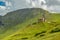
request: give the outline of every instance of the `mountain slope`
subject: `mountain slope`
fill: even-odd
[[[34,17],[39,15],[40,17],[39,13],[40,14],[45,11],[45,10],[37,8],[30,8],[32,9],[28,8],[26,9],[22,9],[12,12],[8,13],[4,16],[2,16],[2,20],[1,20],[4,25],[3,24],[3,28],[9,29],[7,28],[9,28],[10,30],[11,26],[15,26],[15,25],[23,23],[23,22],[32,18],[34,18]]]
[[[5,37],[6,36],[6,34],[11,34],[11,33],[7,32],[8,30],[14,33],[16,31],[19,29],[23,28],[26,25],[30,24],[32,22],[36,21],[39,18],[41,17],[42,13],[45,13],[45,10],[39,8],[27,8],[27,9],[20,9],[20,10],[17,10],[13,12],[8,13],[5,16],[3,16],[0,18],[1,19],[1,25],[0,25],[0,35],[2,39],[2,37]],[[19,27],[16,26],[19,25]],[[23,25],[24,24],[24,26]],[[6,32],[7,32],[7,33]],[[5,33],[6,33],[6,34]],[[4,34],[4,35],[3,35]]]
[[[31,9],[21,9],[21,10],[17,10],[17,11],[11,12],[6,15],[2,17],[2,20],[1,20],[3,22],[4,25],[3,25],[3,28],[0,30],[0,40],[53,40],[54,39],[54,40],[59,40],[59,37],[60,37],[59,33],[60,34],[60,18],[59,17],[60,17],[60,14],[49,14],[49,12],[45,10],[42,9],[39,9],[39,8],[31,8]],[[47,12],[47,14],[46,14],[46,22],[43,22],[39,19],[42,18],[42,14]],[[48,16],[47,14],[49,14]],[[56,36],[56,37],[53,36]],[[57,19],[56,18],[57,18]],[[57,37],[57,38],[56,38]],[[55,39],[56,38],[56,39]]]
[[[59,40],[60,36],[60,22],[56,22],[58,21],[54,22],[54,21],[49,23],[47,22],[38,22],[38,19],[37,22],[34,22],[29,24],[24,28],[23,28],[20,30],[19,30],[12,34],[2,39],[5,40]],[[18,26],[17,25],[17,27],[18,27]]]

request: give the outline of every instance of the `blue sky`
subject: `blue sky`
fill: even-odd
[[[0,0],[0,1],[5,1],[6,2],[6,5],[8,6],[4,6],[3,8],[3,5],[1,9],[0,7],[0,15],[4,15],[9,12],[20,9],[28,8],[32,8],[35,7],[36,8],[37,7],[42,8],[46,10],[49,10],[51,12],[60,12],[60,0],[30,0],[32,1],[28,0],[6,0],[8,1],[3,0]],[[9,1],[9,5],[8,2]],[[1,5],[0,4],[0,6],[1,6]]]
[[[5,2],[0,1],[0,5],[3,6],[5,6]]]

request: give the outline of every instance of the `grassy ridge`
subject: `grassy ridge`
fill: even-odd
[[[55,27],[53,27],[53,25],[46,23],[38,23],[40,24],[31,25],[24,28],[16,32],[15,34],[5,37],[4,40],[20,40],[24,39],[25,40],[25,39],[30,40],[41,40],[39,39],[44,40],[42,39],[46,40],[50,40],[54,39],[59,40],[58,38],[60,37],[59,34],[60,36],[60,31],[59,32],[58,30],[60,30],[59,27],[60,28],[59,26]],[[58,29],[57,32],[54,32],[55,33],[52,32],[51,34],[52,29],[53,30],[55,31],[56,30],[57,27]],[[57,38],[55,38],[56,35]],[[44,24],[45,24],[45,25],[44,26]],[[56,24],[55,23],[55,25],[56,25]]]
[[[0,24],[1,31],[0,29],[0,40],[59,40],[60,34],[60,17],[59,19],[60,15],[60,14],[49,14],[49,11],[46,15],[46,22],[37,21],[42,17],[42,13],[48,12],[42,9],[36,8],[37,9],[33,8],[31,9],[23,9],[12,12],[11,12],[6,15],[1,18],[3,19],[1,19],[4,25],[2,27],[3,27],[3,31],[2,29]],[[56,39],[56,37],[57,37],[57,38]]]
[[[50,21],[50,23],[48,23],[48,21],[45,22],[40,22],[38,23],[38,18],[37,19],[35,18],[35,19],[32,19],[32,21],[31,20],[27,22],[24,25],[26,25],[26,27],[23,28],[19,30],[16,32],[10,35],[5,37],[5,38],[3,38],[3,40],[59,40],[59,37],[60,37],[60,22],[58,22],[59,21],[59,14],[51,14],[51,15],[55,15],[52,17],[52,20]],[[20,27],[21,25],[18,25],[17,27]],[[54,18],[54,16],[57,16],[57,17]],[[58,18],[57,21],[55,19]],[[26,24],[28,24],[27,26]],[[29,22],[31,22],[29,23]],[[58,16],[57,16],[58,15]],[[53,18],[54,18],[54,19]],[[35,21],[34,20],[35,20]],[[54,20],[54,21],[53,20]],[[34,21],[34,22],[33,22]],[[23,25],[23,24],[22,24]]]
[[[34,18],[35,16],[38,16],[38,15],[41,16],[42,13],[46,11],[42,9],[39,9],[39,8],[31,8],[31,9],[30,8],[27,8],[27,9],[20,9],[20,10],[17,10],[13,12],[8,13],[5,16],[0,17],[0,19],[2,23],[0,24],[0,29],[3,29],[1,33],[4,32],[4,29],[5,31],[13,27],[14,28],[13,26],[19,25],[18,24],[21,24],[27,20]],[[2,24],[4,24],[3,26]],[[2,26],[1,26],[2,25]]]
[[[41,12],[40,14],[41,11],[40,10],[44,11],[45,10],[41,9],[36,8],[38,9],[33,8],[29,9],[30,8],[26,9],[23,9],[12,12],[8,13],[7,15],[3,16],[0,17],[1,21],[0,22],[1,22],[0,25],[0,39],[8,35],[13,33],[19,29],[17,28],[21,29],[21,27],[24,27],[22,24],[26,25],[26,22],[29,23],[27,25],[31,22],[27,22],[28,20],[33,19],[35,19],[35,16],[37,19],[39,15],[40,17]],[[19,25],[18,27],[16,26]],[[35,21],[36,20],[34,20],[34,21]],[[5,25],[2,25],[3,24]],[[8,31],[9,31],[9,32],[8,33]]]

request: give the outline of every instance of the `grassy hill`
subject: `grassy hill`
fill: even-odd
[[[9,36],[5,37],[3,40],[59,40],[60,39],[60,24],[58,23],[57,24],[54,23],[53,22],[49,24],[49,23],[36,23],[36,24],[33,24],[29,26],[29,25],[24,28],[20,30],[19,30],[17,32]],[[59,24],[58,26],[57,24]],[[56,27],[55,25],[57,25]],[[53,23],[53,24],[52,23]],[[53,24],[54,24],[54,25]]]
[[[2,18],[1,21],[2,22],[0,26],[0,40],[59,40],[59,37],[60,37],[60,18],[59,17],[60,17],[60,14],[50,14],[48,11],[42,9],[39,9],[39,8],[27,8],[27,9],[21,9],[16,11],[17,11],[11,12],[6,15],[1,17]],[[39,20],[42,17],[42,13],[46,13],[46,22],[42,22],[41,20]],[[2,25],[2,24],[4,24]],[[47,13],[46,12],[47,12]]]
[[[1,26],[3,27],[0,27],[1,29],[5,30],[9,29],[13,27],[14,28],[13,26],[15,26],[19,24],[21,24],[26,21],[33,18],[37,17],[39,15],[40,17],[40,12],[43,13],[41,12],[45,10],[41,9],[36,8],[38,9],[34,8],[30,8],[32,9],[26,8],[28,9],[23,9],[17,10],[13,12],[8,13],[4,16],[3,16],[0,18],[2,23],[0,23],[5,25],[0,25]]]

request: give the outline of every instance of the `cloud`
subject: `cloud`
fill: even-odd
[[[56,0],[46,0],[46,4],[49,6],[60,5],[60,1]]]
[[[30,0],[32,1],[28,0],[8,0],[10,1],[8,5],[8,2],[6,0],[6,5],[10,7],[8,9],[11,9],[9,11],[14,10],[13,11],[15,10],[27,8],[34,8],[32,7],[38,8],[36,7],[41,8],[42,8],[46,10],[48,10],[52,12],[52,11],[59,12],[60,12],[60,0]],[[1,12],[1,10],[0,13],[3,13],[1,14],[7,13],[8,11],[9,10],[6,11],[7,10],[3,11],[4,12],[4,13]],[[5,8],[3,7],[2,7],[3,9]],[[13,7],[13,5],[14,5],[14,6]]]
[[[6,6],[7,8],[5,9],[11,9],[12,5],[12,3],[8,1],[4,1],[6,2]]]
[[[3,0],[1,4],[0,2],[1,6],[0,4],[0,9],[3,10],[10,9],[11,5],[12,6],[11,2],[5,1],[4,6],[3,4]]]
[[[47,9],[51,12],[60,12],[60,0],[44,0],[46,1]]]
[[[60,4],[59,6],[55,5],[53,6],[51,6],[47,7],[47,10],[51,12],[60,12]]]
[[[5,4],[5,2],[1,1],[0,2],[0,9],[5,10],[6,9]]]
[[[12,6],[11,2],[5,1],[3,1],[1,2],[5,2],[5,6],[0,5],[0,15],[4,15],[12,10],[11,6],[12,8]]]
[[[6,1],[6,6],[12,6],[11,2]]]
[[[59,2],[60,2],[60,0],[56,0]]]
[[[27,3],[30,3],[30,0],[26,0]]]
[[[7,8],[4,6],[0,6],[1,11],[2,10],[5,10]]]
[[[44,0],[26,0],[28,4],[29,2],[30,6],[35,7],[42,8],[42,6],[45,6],[44,9],[46,6],[45,3],[46,5],[46,1]]]

